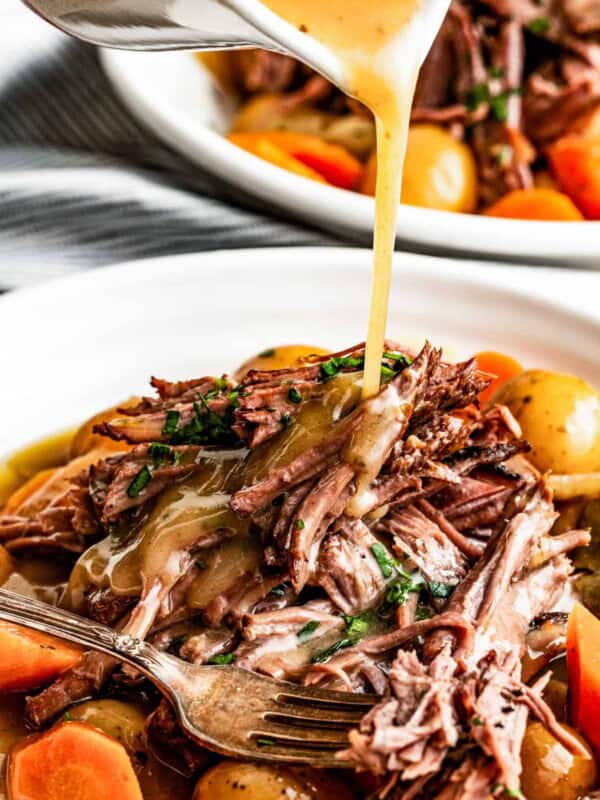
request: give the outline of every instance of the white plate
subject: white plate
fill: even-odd
[[[101,52],[105,70],[124,101],[135,115],[160,138],[194,163],[260,199],[268,206],[281,208],[301,219],[327,230],[349,234],[369,245],[373,221],[373,201],[369,197],[319,184],[275,167],[230,144],[224,137],[235,108],[235,102],[217,87],[209,71],[189,53],[142,53],[108,50]],[[397,230],[400,242],[405,248],[458,253],[516,260],[600,267],[600,222],[570,223],[536,222],[496,219],[401,206]]]
[[[0,374],[3,380],[0,455],[76,423],[131,394],[145,392],[150,374],[172,379],[222,373],[233,368],[250,355],[272,345],[303,342],[337,349],[364,339],[371,269],[371,254],[367,250],[300,248],[222,252],[151,259],[83,273],[0,297]],[[415,346],[426,336],[458,358],[481,349],[499,349],[517,356],[526,365],[552,367],[576,373],[600,386],[600,321],[505,286],[534,286],[541,281],[549,295],[562,293],[561,285],[571,291],[570,304],[578,303],[578,280],[587,278],[572,272],[565,276],[552,271],[493,268],[465,270],[459,262],[409,254],[396,254],[388,335]]]

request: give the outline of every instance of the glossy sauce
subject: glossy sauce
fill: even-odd
[[[375,115],[377,130],[377,157],[378,161],[374,241],[374,265],[363,389],[363,399],[378,393],[380,383],[380,368],[385,336],[396,225],[412,101],[419,65],[420,42],[407,48],[404,37],[411,22],[418,14],[421,0],[377,0],[372,3],[356,0],[263,0],[268,7],[300,30],[311,35],[331,50],[342,65],[347,76],[347,91],[367,106]]]

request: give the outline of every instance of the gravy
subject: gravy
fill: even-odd
[[[376,0],[370,3],[360,0],[262,0],[268,7],[300,30],[311,35],[331,50],[342,64],[347,75],[347,90],[372,111],[376,119],[378,168],[375,199],[374,262],[366,356],[362,394],[365,399],[377,393],[380,386],[380,370],[385,336],[396,225],[412,100],[418,72],[420,47],[406,47],[403,40],[406,30],[419,11],[421,0]]]

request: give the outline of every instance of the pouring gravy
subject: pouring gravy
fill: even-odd
[[[346,90],[369,108],[376,118],[378,170],[377,174],[374,243],[374,264],[363,388],[363,399],[377,394],[380,386],[380,367],[384,346],[397,216],[413,94],[420,65],[420,47],[406,47],[404,39],[410,25],[420,11],[421,0],[378,0],[370,3],[358,0],[265,0],[265,5],[303,32],[311,35],[331,50],[341,63],[347,76]],[[401,47],[401,58],[397,58]]]

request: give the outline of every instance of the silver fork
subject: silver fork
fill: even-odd
[[[344,766],[345,762],[335,759],[335,752],[346,746],[348,730],[356,725],[377,699],[374,695],[356,695],[305,687],[272,679],[231,666],[202,666],[194,665],[158,650],[146,642],[47,604],[0,589],[0,619],[56,636],[86,648],[103,652],[133,666],[151,680],[170,701],[185,732],[202,746],[223,754],[258,760],[307,763],[320,767]]]

